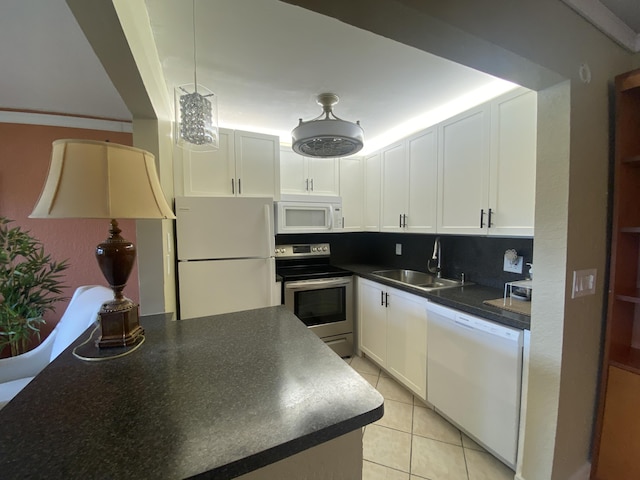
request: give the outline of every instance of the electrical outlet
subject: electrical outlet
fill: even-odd
[[[523,256],[518,256],[515,263],[514,263],[505,256],[504,258],[503,269],[504,271],[508,272],[521,274],[523,270]]]
[[[586,269],[586,270],[573,271],[572,298],[595,294],[595,290],[597,275],[597,269]]]
[[[402,255],[402,244],[398,243],[395,246],[395,254],[398,255]]]

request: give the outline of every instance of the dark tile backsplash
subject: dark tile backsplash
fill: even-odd
[[[442,255],[442,276],[449,278],[460,278],[461,273],[465,274],[466,281],[502,289],[505,282],[524,279],[529,269],[525,264],[522,275],[502,271],[504,252],[509,249],[514,249],[523,257],[525,263],[532,263],[533,245],[533,238],[501,238],[478,236],[437,235],[363,232],[356,233],[281,235],[276,236],[276,244],[327,242],[331,244],[332,263],[366,263],[398,268],[405,268],[422,271],[426,271],[427,263],[433,252],[435,237],[440,236]],[[395,255],[395,247],[397,243],[402,244],[402,255]]]

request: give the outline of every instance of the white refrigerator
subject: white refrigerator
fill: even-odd
[[[274,304],[275,278],[273,198],[251,197],[175,197],[179,295],[179,319],[185,319],[270,306]]]

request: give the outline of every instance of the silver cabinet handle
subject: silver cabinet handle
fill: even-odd
[[[308,191],[309,191],[309,180],[307,177],[306,182],[305,190]]]
[[[310,184],[311,184],[311,191],[315,190],[314,189],[314,181],[312,177]]]

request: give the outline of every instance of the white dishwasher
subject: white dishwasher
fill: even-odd
[[[519,426],[523,347],[523,331],[505,326],[430,302],[427,306],[427,357],[428,401],[443,415],[511,467],[515,469]]]

